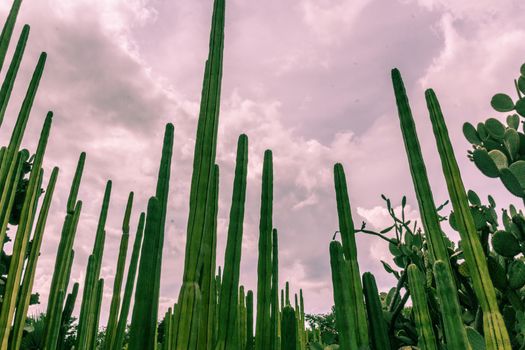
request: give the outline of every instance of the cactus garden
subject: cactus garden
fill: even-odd
[[[250,141],[259,136],[241,133],[232,141],[236,146],[226,208],[221,200],[224,167],[218,158],[222,125],[232,125],[231,115],[221,115],[221,92],[228,42],[228,0],[203,1],[211,15],[209,46],[203,74],[197,78],[202,87],[192,145],[183,145],[192,162],[191,181],[185,203],[188,209],[183,245],[175,250],[184,259],[177,275],[164,273],[167,252],[174,249],[166,240],[173,224],[170,203],[174,191],[180,191],[172,172],[178,165],[173,156],[177,149],[177,117],[166,123],[156,148],[155,188],[134,188],[122,194],[116,182],[88,172],[89,152],[73,154],[77,162],[68,170],[73,176],[62,186],[61,170],[46,159],[47,147],[64,139],[52,131],[59,116],[51,111],[42,116],[32,111],[35,101],[46,94],[40,83],[45,78],[46,62],[54,58],[43,51],[33,63],[25,54],[32,23],[21,25],[16,20],[30,1],[12,0],[0,37],[0,128],[7,137],[0,140],[0,350],[36,349],[173,350],[378,350],[411,349],[432,350],[525,349],[525,122],[525,64],[517,68],[512,95],[496,92],[489,102],[494,115],[479,124],[463,123],[462,134],[471,146],[467,151],[453,146],[447,125],[451,125],[433,89],[426,90],[424,96],[409,96],[399,69],[382,72],[391,79],[391,90],[383,93],[398,107],[390,115],[398,126],[405,147],[394,150],[403,156],[415,195],[418,219],[409,218],[407,196],[394,200],[370,188],[369,196],[381,197],[390,223],[379,229],[355,218],[351,179],[340,158],[326,172],[330,175],[334,222],[323,232],[302,232],[325,237],[324,245],[316,247],[327,266],[332,309],[324,313],[309,313],[310,294],[281,268],[287,232],[276,225],[274,201],[279,172],[279,154],[288,151],[269,147],[259,157],[256,170],[249,156]],[[491,183],[515,198],[517,204],[499,203],[490,195],[471,191],[458,164],[464,157],[477,175],[496,179]],[[390,262],[378,259],[373,262],[384,272],[381,276],[363,267],[364,252],[357,240],[365,236],[387,245]],[[255,285],[249,288],[241,273],[248,230],[256,230]],[[438,161],[447,200],[443,204],[435,197],[425,162]],[[98,180],[100,202],[88,203],[81,196],[86,177]],[[86,205],[97,206],[96,231],[89,233],[81,226]],[[257,213],[248,209],[250,177],[258,182]],[[426,127],[432,138],[432,156],[424,155],[420,130]],[[42,263],[53,271],[47,284],[36,283]],[[160,281],[177,280],[178,293],[166,295]],[[410,101],[426,102],[426,114],[412,112]],[[28,65],[33,71],[25,87],[18,71]],[[30,140],[27,128],[40,128],[39,138]],[[61,188],[69,188],[62,202],[53,201]],[[115,198],[125,198],[125,204],[116,210],[112,204]],[[20,104],[11,96],[19,89],[24,96]],[[393,282],[387,289],[381,279],[386,273]],[[47,240],[53,248],[52,255],[41,249]],[[108,269],[107,252],[117,257]],[[72,271],[82,269],[82,279],[73,278]],[[114,234],[113,220],[119,221],[118,238]],[[78,244],[90,236],[88,250]],[[255,216],[258,228],[245,222]],[[142,213],[136,203],[147,203]],[[56,231],[57,241],[52,241],[50,231]],[[226,242],[222,252],[218,240]],[[86,262],[77,257],[86,253]],[[300,250],[302,242],[293,241]]]

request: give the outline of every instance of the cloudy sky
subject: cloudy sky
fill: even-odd
[[[418,217],[390,81],[390,69],[397,66],[403,74],[412,104],[437,203],[447,199],[424,102],[424,88],[435,87],[443,108],[467,187],[477,190],[481,196],[493,193],[502,205],[510,200],[499,181],[485,179],[465,157],[469,146],[460,133],[463,121],[478,121],[496,115],[489,106],[490,97],[498,91],[514,95],[513,80],[525,58],[525,5],[520,1],[462,0],[313,0],[265,1],[227,0],[224,72],[217,161],[221,170],[218,264],[222,265],[232,187],[236,139],[241,132],[249,136],[249,178],[241,275],[242,283],[251,290],[256,287],[257,248],[262,159],[265,148],[274,151],[274,224],[280,234],[280,283],[290,280],[293,290],[303,287],[307,313],[327,312],[333,303],[329,265],[328,245],[337,226],[332,170],[334,162],[342,162],[346,169],[355,225],[366,219],[370,227],[381,228],[389,224],[380,195],[385,193],[398,205],[403,194],[407,194],[411,217]],[[79,152],[87,151],[88,157],[79,197],[85,202],[75,245],[76,253],[72,276],[75,281],[83,281],[88,256],[91,252],[105,181],[114,180],[102,274],[106,281],[104,309],[108,310],[125,203],[129,191],[136,191],[132,227],[154,191],[165,122],[175,124],[175,139],[167,229],[162,270],[161,313],[176,300],[181,283],[192,159],[204,63],[206,58],[212,5],[212,0],[24,0],[15,33],[15,41],[24,22],[32,25],[29,42],[8,114],[0,132],[0,144],[6,144],[32,70],[41,51],[48,51],[49,57],[23,145],[33,150],[47,109],[56,112],[45,164],[47,170],[56,165],[60,167],[59,181],[43,245],[35,285],[44,303],[31,311],[44,311],[68,192]],[[392,285],[392,279],[383,271],[379,259],[389,259],[387,246],[376,238],[358,236],[361,272],[374,271],[381,291]],[[0,18],[5,18],[11,1],[1,1]]]

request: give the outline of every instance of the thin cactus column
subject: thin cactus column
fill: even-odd
[[[117,328],[118,316],[121,299],[121,290],[127,253],[129,237],[129,224],[133,202],[133,192],[130,192],[127,203],[122,226],[122,235],[119,248],[119,254],[117,262],[116,270],[113,288],[113,292],[109,316],[106,329],[105,349],[109,349],[113,341]]]
[[[17,306],[10,343],[10,349],[16,349],[20,348],[27,312],[29,306],[38,259],[40,254],[40,250],[48,215],[55,186],[58,175],[58,168],[55,167],[51,174],[37,221],[27,264],[26,264]]]
[[[37,148],[28,184],[26,196],[24,200],[19,224],[13,245],[13,252],[10,263],[0,316],[0,349],[7,349],[10,332],[16,306],[29,238],[31,232],[42,180],[42,165],[52,122],[52,114],[50,111],[46,117]]]
[[[115,337],[111,344],[108,344],[108,349],[115,350],[121,350],[123,345],[124,335],[126,329],[132,294],[134,288],[139,256],[141,249],[145,223],[145,213],[141,213],[139,219],[132,252],[123,296],[117,328],[115,333]]]
[[[416,265],[412,264],[407,268],[409,286],[412,302],[412,308],[416,327],[418,334],[418,347],[422,350],[436,350],[438,349],[433,329],[433,324],[429,312],[425,288],[426,280]]]
[[[382,306],[379,297],[376,282],[374,277],[371,273],[367,272],[363,274],[362,279],[368,317],[369,323],[369,327],[372,349],[389,349],[391,348],[387,324],[383,314]]]
[[[1,71],[9,45],[10,41],[15,26],[17,15],[18,17],[19,10],[21,6],[22,0],[14,0],[6,21],[0,35],[0,71]]]
[[[236,163],[231,206],[230,210],[227,242],[224,263],[224,270],[220,290],[220,295],[218,329],[217,350],[224,349],[235,349],[234,340],[236,336],[237,320],[237,314],[233,305],[239,305],[238,296],[240,267],[242,248],[243,229],[245,205],[247,181],[248,157],[248,137],[244,134],[239,136],[237,147]]]
[[[278,254],[279,256],[278,244],[278,233],[276,229],[273,229],[272,234],[272,273],[271,296],[271,327],[270,331],[271,339],[271,343],[272,349],[279,350],[280,346],[279,331],[278,332],[279,318],[279,293],[278,276],[279,261]]]
[[[246,345],[245,350],[254,350],[254,324],[253,326],[254,318],[254,312],[253,291],[249,290],[246,297],[247,320],[246,325]]]
[[[57,342],[57,350],[64,350],[65,346],[64,342],[66,337],[67,325],[70,321],[74,308],[75,303],[78,295],[79,283],[74,283],[71,293],[69,293],[66,299],[64,308],[62,314],[61,320],[60,329]]]
[[[461,238],[461,245],[469,271],[469,275],[473,282],[473,287],[483,312],[484,335],[487,349],[511,349],[510,339],[502,316],[499,310],[496,294],[488,269],[486,259],[469,206],[467,197],[461,176],[438,100],[433,90],[426,90],[426,96],[427,104],[440,157],[452,205],[454,210],[456,222]]]
[[[347,306],[351,307],[351,316],[355,325],[352,336],[356,339],[358,347],[365,347],[369,345],[366,311],[364,303],[360,272],[357,257],[357,251],[354,227],[351,211],[350,203],[347,190],[347,185],[344,170],[342,165],[338,163],[334,166],[334,177],[339,225],[344,256],[348,266],[350,283],[349,288],[351,304]]]
[[[286,306],[283,308],[282,327],[281,333],[282,335],[282,343],[281,350],[297,350],[298,335],[297,334],[297,325],[296,314],[294,310],[291,306]]]
[[[258,259],[257,300],[256,328],[255,343],[255,350],[266,350],[271,349],[271,303],[272,261],[272,228],[273,184],[273,175],[272,152],[266,149],[264,156],[262,181],[260,222],[259,227]]]

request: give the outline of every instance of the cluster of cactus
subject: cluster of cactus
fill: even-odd
[[[507,115],[505,124],[495,118],[490,118],[483,122],[479,122],[476,127],[470,123],[464,123],[463,128],[464,137],[473,145],[473,150],[469,152],[469,157],[476,165],[483,174],[491,178],[499,178],[510,193],[521,198],[525,198],[525,133],[520,119],[525,117],[525,99],[522,94],[525,94],[525,63],[521,68],[521,73],[519,78],[515,80],[515,85],[518,99],[515,103],[512,98],[506,94],[500,93],[494,95],[491,101],[491,106],[498,112],[513,113]]]
[[[28,316],[28,306],[38,300],[31,293],[50,205],[58,175],[58,168],[54,168],[48,180],[45,191],[41,189],[44,178],[42,165],[53,116],[50,111],[46,117],[35,155],[20,147],[47,56],[41,55],[31,81],[8,146],[0,148],[0,242],[9,242],[7,230],[15,230],[12,255],[5,254],[2,243],[0,261],[1,292],[0,307],[0,349],[26,349],[29,341],[40,349],[158,349],[247,349],[284,349],[305,350],[308,343],[302,289],[294,307],[279,300],[278,257],[278,235],[272,224],[273,171],[271,150],[266,151],[263,168],[257,300],[251,290],[246,291],[239,281],[248,167],[248,138],[245,134],[239,136],[223,274],[217,272],[216,259],[219,169],[215,162],[221,84],[224,37],[225,0],[214,0],[209,56],[206,64],[194,159],[183,283],[177,303],[167,310],[162,321],[158,323],[160,281],[175,126],[167,123],[155,195],[149,198],[146,213],[140,213],[129,264],[126,269],[134,195],[131,191],[123,215],[122,233],[116,265],[108,319],[102,339],[99,332],[104,280],[101,275],[112,186],[111,179],[106,184],[93,246],[87,263],[84,282],[70,285],[71,271],[74,264],[74,246],[78,223],[82,210],[82,200],[77,199],[87,155],[81,152],[70,189],[47,302],[46,312],[36,319]],[[3,118],[29,33],[27,24],[23,29],[0,92],[0,124]],[[0,37],[0,68],[5,58],[22,0],[15,0]],[[73,312],[76,303],[80,309],[72,346],[68,327],[74,322]]]

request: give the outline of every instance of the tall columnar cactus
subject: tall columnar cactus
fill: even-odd
[[[21,6],[22,0],[14,0],[7,19],[0,35],[0,71],[1,71],[7,52],[18,14],[19,10]]]
[[[426,91],[426,98],[435,137],[452,205],[453,205],[455,222],[461,237],[461,245],[473,284],[473,288],[476,294],[483,313],[483,325],[486,344],[486,349],[511,349],[510,339],[502,316],[499,310],[495,290],[488,269],[486,259],[471,212],[460,172],[448,134],[447,128],[435,93],[431,89]]]
[[[6,74],[4,80],[0,89],[0,125],[1,127],[4,118],[6,109],[9,101],[14,84],[20,65],[25,49],[29,34],[30,28],[28,25],[24,25],[17,44],[13,57]]]
[[[298,335],[297,334],[297,325],[296,314],[294,310],[291,306],[285,306],[283,309],[282,321],[281,325],[282,329],[281,331],[282,337],[282,341],[281,350],[297,350]],[[340,347],[343,349],[345,347]]]
[[[77,201],[77,197],[84,166],[86,155],[83,151],[79,158],[69,195],[66,209],[66,213],[56,256],[54,270],[48,299],[44,332],[44,349],[49,350],[55,349],[56,345],[53,341],[57,338],[59,330],[51,326],[53,324],[61,324],[61,319],[63,305],[57,299],[60,290],[66,292],[69,279],[68,267],[72,265],[73,259],[73,246],[79,218],[81,213],[82,205],[82,201]]]
[[[279,332],[278,328],[280,315],[279,312],[279,294],[278,277],[279,261],[278,257],[279,253],[278,246],[278,233],[276,229],[273,229],[272,234],[272,273],[271,296],[271,323],[270,327],[271,345],[273,350],[279,350],[280,346]]]
[[[217,300],[215,286],[216,255],[217,233],[217,221],[219,193],[219,168],[216,164],[213,171],[213,181],[211,184],[211,201],[209,210],[205,222],[205,234],[203,251],[204,259],[203,269],[201,273],[201,281],[199,284],[201,287],[202,298],[199,335],[197,349],[204,350],[212,350],[215,343],[214,335],[215,327],[215,316]],[[236,304],[231,306],[236,312]]]
[[[171,166],[171,161],[173,149],[173,133],[174,129],[172,124],[167,124],[165,132],[157,184],[156,196],[151,198],[148,203],[148,210],[146,220],[146,226],[140,261],[136,292],[130,332],[130,349],[155,349],[156,343],[156,331],[158,312],[161,271],[161,263],[164,235]]]
[[[438,350],[436,338],[434,334],[433,325],[430,315],[427,300],[425,288],[426,280],[416,265],[412,264],[407,269],[409,286],[412,302],[412,310],[416,327],[418,334],[418,347],[422,350]]]
[[[362,275],[364,293],[367,311],[371,345],[372,350],[389,349],[391,348],[387,324],[383,314],[382,306],[379,297],[376,282],[374,277],[371,273],[367,272]]]
[[[246,345],[245,350],[254,350],[254,325],[253,327],[254,319],[254,314],[253,291],[249,290],[246,297],[247,320],[246,325],[246,334],[247,332],[246,341]]]
[[[16,159],[25,130],[29,116],[43,72],[47,55],[46,53],[42,53],[40,56],[21,107],[16,123],[13,130],[9,144],[2,157],[2,161],[0,164],[0,189],[13,188],[12,185],[16,180],[15,174],[17,162]],[[2,191],[0,198],[0,251],[3,247],[3,243],[5,240],[6,231],[11,211],[9,204],[10,191]]]
[[[119,248],[119,252],[114,281],[112,298],[106,330],[105,347],[108,350],[113,342],[117,328],[118,316],[121,299],[121,290],[127,253],[129,237],[129,223],[132,209],[134,192],[130,192],[126,207],[122,227],[122,235]]]
[[[212,21],[208,59],[206,63],[197,131],[190,195],[190,202],[183,281],[178,301],[179,308],[176,317],[176,340],[175,349],[185,349],[192,348],[191,339],[196,337],[201,309],[196,305],[201,298],[202,286],[198,284],[201,279],[200,273],[204,264],[202,252],[204,248],[203,240],[205,235],[204,228],[206,213],[210,209],[212,175],[216,156],[217,134],[220,100],[224,37],[225,0],[215,0]]]
[[[334,177],[339,223],[339,229],[341,236],[344,256],[349,270],[350,290],[351,304],[347,306],[351,308],[351,316],[355,325],[353,337],[355,337],[357,342],[358,347],[364,347],[368,345],[368,331],[366,315],[366,311],[363,298],[363,293],[357,257],[357,252],[354,227],[349,199],[347,189],[347,185],[344,170],[342,165],[338,163],[334,166]]]
[[[99,278],[106,234],[105,231],[105,225],[107,217],[110,199],[112,185],[112,181],[107,181],[98,222],[93,250],[91,254],[92,260],[90,265],[88,261],[85,280],[78,327],[77,345],[76,349],[80,350],[89,349],[93,336],[93,325],[99,322],[92,317],[95,316],[94,311],[97,306],[97,301],[96,290]]]
[[[436,280],[437,292],[440,302],[440,306],[443,319],[443,326],[445,330],[445,336],[447,348],[456,349],[471,349],[466,333],[461,316],[460,303],[454,302],[454,295],[458,292],[454,284],[448,277],[448,271],[445,263],[438,259],[434,264],[434,275]]]
[[[12,333],[9,347],[12,349],[18,349],[21,343],[27,312],[30,302],[31,294],[36,271],[37,264],[40,253],[40,249],[42,242],[46,223],[58,174],[58,168],[55,167],[51,174],[37,221],[33,236],[28,260],[26,264],[20,292],[19,293]]]
[[[305,311],[304,306],[304,302],[303,291],[304,290],[300,289],[300,295],[299,293],[300,298],[300,302],[299,307],[300,305],[299,311],[301,318],[301,325],[302,339],[302,343],[306,346],[308,342],[308,336],[306,328]]]
[[[246,345],[247,331],[247,318],[246,301],[246,297],[245,293],[244,286],[239,286],[239,305],[238,309],[239,311],[237,319],[238,319],[238,327],[237,327],[239,335],[239,343],[240,349],[245,349]]]
[[[237,314],[234,306],[239,303],[238,298],[239,278],[242,246],[243,228],[246,193],[248,161],[248,140],[247,136],[243,134],[238,139],[236,163],[232,199],[224,264],[224,272],[220,289],[220,295],[218,329],[217,350],[222,349],[236,349],[235,344],[237,321]]]
[[[20,219],[13,245],[13,253],[10,262],[7,281],[5,287],[0,318],[0,349],[7,349],[10,332],[19,291],[29,239],[31,232],[39,196],[41,192],[42,172],[42,165],[52,122],[52,114],[50,111],[46,117],[37,148],[27,188],[27,192],[24,200]]]
[[[259,226],[258,260],[257,301],[255,350],[263,350],[272,349],[271,342],[271,301],[272,297],[271,293],[272,273],[272,228],[273,184],[273,175],[272,152],[266,149],[264,156],[262,180],[260,221]]]
[[[156,255],[158,252],[158,231],[160,219],[160,207],[158,199],[154,197],[149,198],[146,220],[146,225],[140,261],[136,292],[130,331],[129,349],[155,349],[156,343],[156,331],[158,300],[154,301],[152,297],[153,293],[155,273]]]
[[[104,279],[101,278],[97,281],[94,298],[94,306],[91,311],[89,318],[89,324],[92,329],[91,334],[89,341],[90,342],[89,349],[97,349],[97,338],[99,326],[100,315],[101,311],[103,294],[104,284]]]
[[[353,306],[350,282],[350,273],[348,263],[345,259],[342,245],[336,241],[330,242],[330,260],[332,275],[332,282],[336,315],[336,326],[339,336],[339,343],[341,350],[355,350],[359,349],[357,342],[356,329],[358,326],[353,315]],[[283,311],[283,322],[284,320],[284,309]],[[283,343],[285,335],[283,333]]]
[[[397,69],[392,69],[392,78],[402,133],[413,182],[418,202],[419,209],[430,254],[431,263],[437,260],[443,261],[446,268],[447,278],[452,284],[455,290],[457,290],[454,278],[450,264],[449,257],[440,224],[440,218],[437,212],[429,182],[414,122],[409,104],[408,98],[400,73]],[[459,304],[457,292],[448,296],[453,299],[446,302]],[[466,338],[465,329],[461,327],[460,332],[461,330]],[[436,283],[441,283],[441,281],[436,280]]]
[[[57,350],[65,350],[65,343],[64,345],[67,330],[67,326],[70,321],[78,294],[79,286],[78,282],[73,285],[71,293],[69,293],[66,299],[64,308],[62,313],[61,320],[60,329],[57,342]]]
[[[126,328],[133,290],[134,288],[136,275],[140,252],[141,251],[145,222],[145,213],[141,213],[139,219],[130,262],[128,269],[128,273],[120,310],[120,313],[114,339],[113,338],[111,344],[107,344],[107,348],[111,350],[121,350],[122,348]]]

